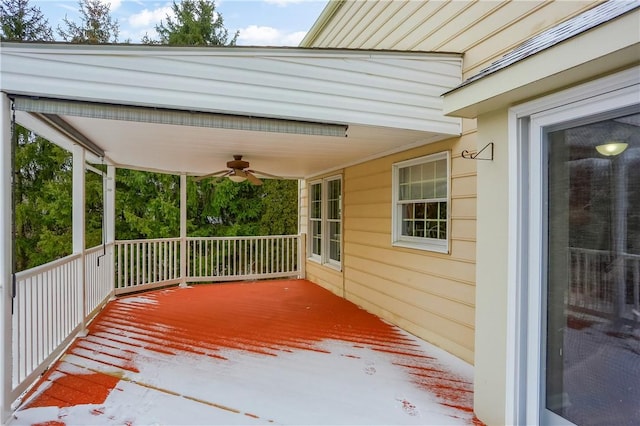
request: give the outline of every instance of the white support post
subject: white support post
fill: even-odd
[[[81,295],[80,300],[82,304],[80,311],[82,314],[82,330],[85,331],[87,314],[86,309],[86,290],[85,267],[84,255],[85,253],[85,151],[83,147],[79,145],[74,145],[72,150],[73,158],[72,181],[72,250],[74,254],[81,254],[82,261],[79,264],[78,276],[79,278]]]
[[[12,335],[13,263],[12,243],[13,239],[12,230],[12,188],[13,172],[11,126],[11,113],[10,101],[6,95],[0,93],[0,203],[2,207],[0,211],[0,297],[2,301],[0,317],[0,331],[3,344],[3,348],[0,352],[0,424],[6,424],[11,414],[12,374],[13,376],[12,363],[13,346]]]
[[[106,231],[105,234],[105,242],[108,247],[108,254],[110,261],[110,269],[109,274],[111,293],[111,297],[115,297],[115,214],[116,180],[116,170],[115,166],[109,165],[107,166],[106,201],[106,205],[104,206]]]
[[[298,237],[298,279],[306,279],[306,260],[307,256],[306,251],[307,246],[306,239],[306,233],[300,233]]]
[[[185,287],[187,283],[187,278],[186,274],[187,268],[187,224],[187,177],[185,173],[180,174],[180,275],[181,277],[180,286]]]

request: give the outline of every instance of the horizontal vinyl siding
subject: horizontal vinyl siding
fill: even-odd
[[[195,111],[213,112],[314,121],[383,126],[451,134],[459,134],[459,119],[442,116],[442,93],[455,87],[461,82],[461,57],[457,55],[411,53],[335,51],[264,48],[260,49],[226,48],[176,49],[115,46],[68,47],[64,49],[39,45],[3,44],[1,55],[3,66],[3,77],[0,88],[10,93],[32,94],[43,97],[84,100],[99,99],[106,103],[149,106]]]
[[[317,262],[311,260],[307,260],[306,267],[306,278],[337,295],[342,297],[344,296],[343,287],[343,273],[332,268],[322,265]]]
[[[473,362],[475,301],[475,166],[473,161],[462,159],[459,153],[464,149],[472,149],[475,141],[474,134],[425,146],[346,168],[344,175],[344,259],[343,263],[345,294],[346,298],[408,331],[442,347],[469,362]],[[445,150],[452,151],[451,190],[451,254],[444,254],[391,246],[392,174],[392,163]]]
[[[534,35],[556,24],[593,7],[596,1],[485,1],[453,1],[449,2],[435,1],[358,1],[346,2],[337,12],[333,19],[312,43],[314,47],[381,49],[407,51],[448,52],[464,53],[463,73],[465,78],[474,74]]]

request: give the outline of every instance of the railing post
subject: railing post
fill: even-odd
[[[105,237],[105,242],[108,248],[109,275],[111,293],[111,297],[115,297],[115,260],[115,214],[116,170],[115,166],[109,165],[107,167],[106,200],[106,205],[104,206],[105,216],[105,224],[106,228]]]
[[[13,260],[12,245],[13,237],[12,233],[13,213],[12,187],[13,173],[13,162],[11,124],[11,110],[9,98],[5,94],[0,94],[0,203],[3,207],[0,211],[0,332],[4,348],[0,352],[0,424],[4,424],[10,418],[13,368],[12,306],[13,292]]]
[[[73,156],[72,177],[72,253],[81,255],[81,260],[78,264],[78,275],[80,286],[81,320],[83,332],[86,327],[86,290],[85,267],[85,149],[80,145],[74,145],[72,152]]]
[[[185,173],[180,174],[180,276],[181,280],[180,285],[182,287],[186,286],[187,278],[186,274],[188,257],[187,252],[187,177]]]
[[[306,279],[306,233],[300,233],[298,237],[298,279]]]

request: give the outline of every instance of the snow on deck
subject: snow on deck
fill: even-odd
[[[88,335],[77,339],[65,354],[41,380],[17,411],[9,425],[39,425],[272,424],[313,424],[410,425],[480,424],[473,414],[472,366],[389,324],[309,281],[289,280],[207,285],[160,290],[118,299],[108,304],[89,327]]]

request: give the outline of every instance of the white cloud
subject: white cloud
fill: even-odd
[[[128,18],[128,22],[130,26],[134,28],[149,27],[153,27],[161,21],[165,19],[167,15],[173,16],[173,12],[171,7],[167,6],[152,10],[144,9],[138,13],[133,14]]]
[[[307,33],[303,31],[293,32],[286,32],[272,27],[251,25],[240,29],[240,34],[238,40],[238,45],[269,46],[297,46]]]

